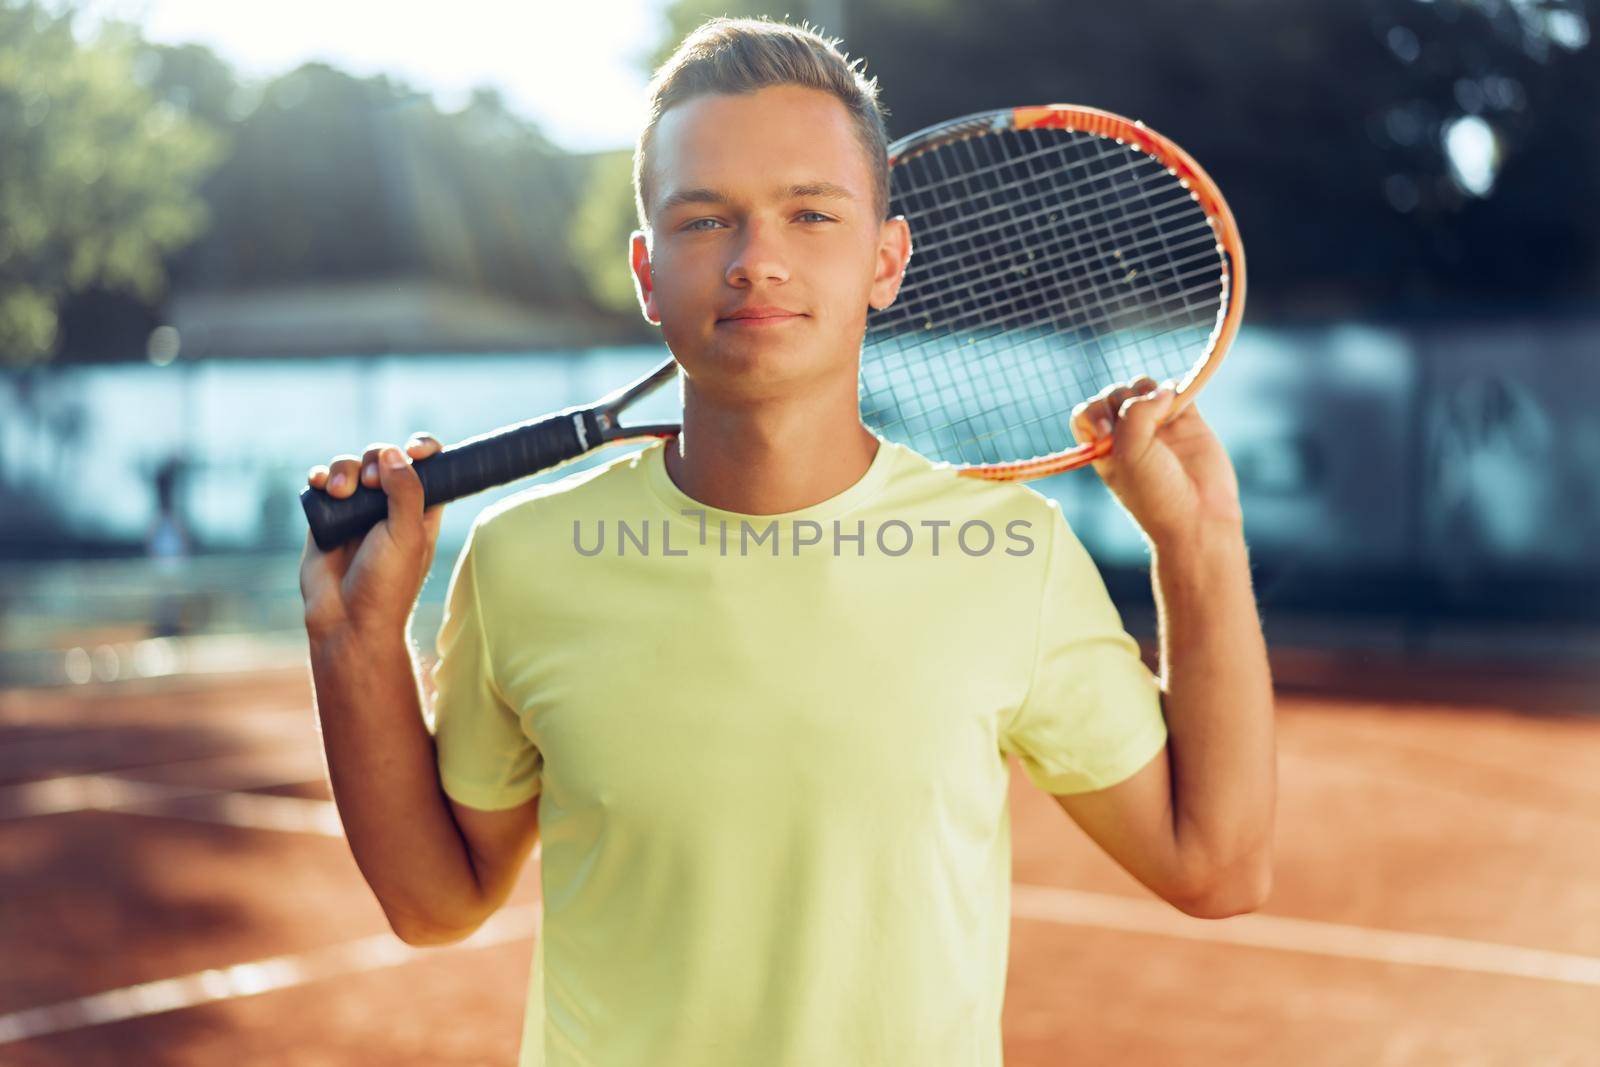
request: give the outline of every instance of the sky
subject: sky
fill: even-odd
[[[589,0],[509,3],[505,0],[453,0],[449,3],[402,4],[381,0],[276,0],[271,4],[246,4],[215,0],[101,0],[85,5],[90,16],[114,16],[139,24],[148,39],[161,43],[203,43],[214,50],[246,77],[269,77],[316,59],[358,75],[388,73],[432,94],[447,111],[463,104],[474,85],[495,84],[513,110],[538,123],[550,139],[575,152],[630,146],[644,120],[642,97],[647,78],[640,60],[655,48],[664,30],[663,0]]]

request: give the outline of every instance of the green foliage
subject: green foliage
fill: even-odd
[[[667,31],[659,46],[651,55],[648,62],[651,72],[671,55],[683,38],[707,19],[720,16],[735,17],[753,17],[765,15],[798,23],[805,19],[806,11],[795,11],[789,6],[752,0],[725,0],[720,4],[711,4],[703,0],[677,0],[668,6],[664,12],[667,24]]]
[[[1239,219],[1250,256],[1252,313],[1344,313],[1359,308],[1419,309],[1441,304],[1595,299],[1600,293],[1600,124],[1593,121],[1592,102],[1600,99],[1600,61],[1594,0],[1345,0],[1335,3],[1269,3],[1262,0],[1122,0],[1109,4],[1041,5],[1034,0],[852,0],[841,5],[845,48],[879,79],[893,137],[965,113],[1024,103],[1070,102],[1098,106],[1142,119],[1181,143],[1218,180]],[[1494,187],[1480,197],[1455,180],[1444,139],[1451,123],[1467,115],[1484,121],[1492,132],[1501,160]],[[701,0],[674,0],[660,59],[710,12]],[[823,3],[737,0],[731,13],[820,18]]]
[[[574,226],[597,159],[572,156],[550,143],[535,125],[510,112],[496,91],[481,88],[459,112],[441,112],[429,96],[386,76],[360,77],[314,62],[260,84],[241,83],[227,64],[201,45],[153,45],[127,35],[95,46],[118,63],[118,77],[129,93],[120,121],[166,132],[162,196],[139,201],[157,214],[138,225],[152,245],[131,298],[114,298],[104,290],[123,275],[89,271],[76,287],[41,288],[42,268],[35,260],[0,263],[0,283],[13,279],[0,303],[13,335],[32,337],[28,352],[47,353],[57,332],[55,312],[41,317],[38,292],[47,292],[50,309],[61,303],[62,337],[71,358],[93,358],[100,349],[137,350],[156,315],[166,277],[183,289],[245,289],[278,284],[394,277],[425,278],[579,316],[616,309],[618,328],[637,322],[637,312],[604,286],[611,278],[574,257]],[[206,157],[208,168],[179,173],[182,153],[168,145],[177,130],[224,150]],[[122,223],[107,211],[81,212],[82,247],[109,240],[107,223]],[[23,202],[17,218],[25,236],[47,225],[59,236],[63,224],[40,215],[35,198]],[[48,138],[67,138],[76,128],[55,111],[32,118]],[[186,227],[173,226],[156,210],[169,201],[187,205]],[[119,168],[141,174],[151,163],[122,147]],[[58,44],[75,56],[71,34],[62,28]],[[55,176],[42,176],[34,183],[48,190],[61,184]],[[0,142],[6,161],[21,155]]]
[[[655,63],[710,14],[767,15],[817,21],[880,79],[893,135],[970,110],[1067,99],[1137,115],[1178,140],[1219,180],[1239,216],[1251,255],[1253,312],[1586,296],[1600,294],[1600,214],[1591,210],[1600,166],[1600,129],[1581,109],[1600,95],[1590,2],[1561,0],[1509,5],[1488,0],[1365,0],[1313,5],[1220,0],[1199,7],[1161,0],[1075,5],[1069,17],[1029,0],[796,0],[792,5],[740,0],[710,9],[700,0],[675,0]],[[72,3],[0,0],[0,364],[38,362],[68,346],[138,351],[168,286],[236,288],[337,278],[424,276],[622,325],[640,323],[624,254],[633,219],[628,152],[571,157],[484,89],[461,112],[441,113],[429,96],[386,77],[360,78],[314,63],[260,85],[244,83],[204,46],[153,46],[122,25],[84,41],[74,34]],[[1492,191],[1477,197],[1452,180],[1442,132],[1464,114],[1488,123],[1502,158]]]
[[[231,92],[191,50],[155,49],[159,83],[229,131],[233,150],[204,189],[217,221],[208,234],[177,258],[173,271],[182,282],[195,287],[238,288],[287,282],[399,276],[428,277],[549,307],[592,303],[567,254],[567,235],[584,180],[584,163],[553,146],[534,125],[509,112],[495,91],[480,89],[460,113],[439,112],[431,97],[385,76],[359,78],[321,63],[307,64],[256,89]]]
[[[630,149],[598,156],[593,160],[588,188],[571,230],[571,242],[573,259],[596,302],[605,309],[625,315],[639,316],[639,306],[627,259],[630,237],[638,224],[632,185],[632,154]]]
[[[130,291],[148,302],[158,299],[166,284],[163,256],[191,240],[206,224],[206,210],[195,189],[221,155],[220,139],[156,99],[136,78],[134,37],[122,28],[110,27],[89,43],[74,38],[71,10],[56,13],[37,3],[0,0],[0,363],[21,365],[49,359],[55,349],[60,304],[71,295],[97,287]]]

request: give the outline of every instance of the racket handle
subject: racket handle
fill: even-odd
[[[593,411],[581,409],[562,412],[457,443],[413,465],[424,487],[424,507],[442,504],[550,469],[586,453],[603,442]],[[363,534],[387,516],[388,502],[385,492],[360,484],[350,497],[336,499],[323,490],[309,486],[299,494],[316,546],[325,552]]]

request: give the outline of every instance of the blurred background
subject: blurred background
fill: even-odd
[[[624,259],[633,217],[628,167],[650,69],[707,14],[770,14],[817,22],[880,78],[892,137],[964,113],[1024,102],[1074,101],[1139,117],[1188,148],[1229,196],[1249,252],[1249,304],[1239,340],[1200,401],[1238,465],[1258,596],[1280,684],[1341,685],[1396,697],[1475,689],[1456,668],[1494,669],[1521,701],[1550,693],[1567,710],[1600,710],[1600,64],[1594,0],[1151,0],[1043,5],[1034,0],[793,0],[788,4],[623,0],[513,5],[477,0],[441,4],[0,1],[0,693],[85,692],[131,680],[304,666],[297,564],[306,529],[297,498],[310,465],[424,428],[449,441],[597,395],[660,359],[660,340],[638,315]],[[1033,484],[1061,501],[1137,635],[1153,636],[1146,554],[1136,530],[1088,470]],[[499,493],[450,506],[413,635],[429,653],[449,572],[473,515]],[[14,752],[14,781],[39,777],[42,765]]]
[[[632,225],[628,162],[651,64],[706,13],[698,3],[627,0],[517,8],[462,2],[448,18],[359,4],[287,4],[269,13],[186,0],[79,4],[0,2],[0,514],[0,661],[9,677],[47,680],[135,670],[124,643],[153,635],[295,632],[299,624],[295,560],[305,532],[296,497],[310,465],[424,428],[449,441],[590,396],[656,359],[660,342],[636,312],[622,251]],[[842,34],[882,83],[893,137],[943,118],[1017,101],[1080,101],[1142,118],[1186,146],[1220,182],[1240,219],[1252,268],[1246,324],[1228,365],[1202,400],[1239,467],[1262,608],[1276,642],[1433,654],[1593,661],[1600,629],[1600,285],[1600,60],[1583,0],[1359,0],[1331,5],[1149,0],[1079,5],[1046,19],[1032,2],[823,0],[802,11],[750,3],[731,12],[806,16]],[[1136,619],[1148,596],[1138,533],[1086,471],[1046,480]],[[482,499],[448,509],[439,560],[449,563]],[[435,574],[418,621],[425,642],[448,574]]]

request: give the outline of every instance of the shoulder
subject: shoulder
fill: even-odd
[[[968,476],[946,462],[934,461],[903,445],[885,443],[898,450],[895,474],[886,502],[893,506],[926,505],[968,520],[981,519],[991,522],[1023,521],[1043,532],[1064,521],[1059,502],[1027,484],[1017,481],[1000,481]]]
[[[508,495],[483,508],[473,521],[468,541],[480,552],[534,547],[549,537],[567,531],[572,521],[613,514],[629,517],[639,509],[642,495],[646,493],[643,466],[649,452],[660,447],[658,443],[548,482],[536,484]]]

